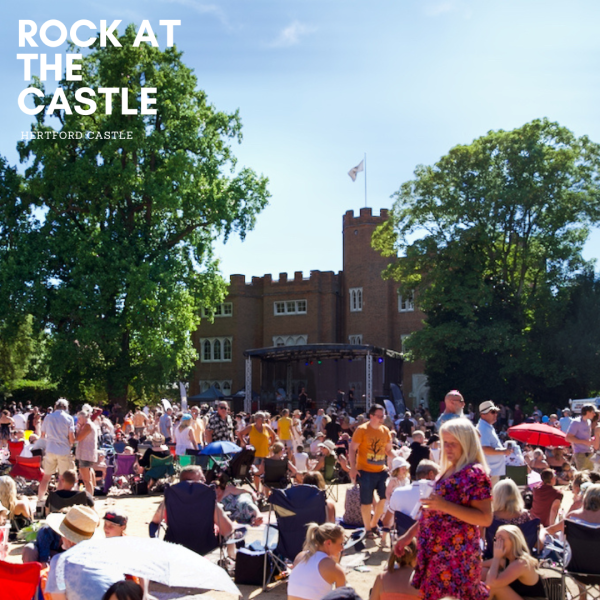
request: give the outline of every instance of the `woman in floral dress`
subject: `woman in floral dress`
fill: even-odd
[[[445,422],[440,430],[442,473],[431,496],[421,499],[422,509],[419,521],[397,541],[400,548],[416,536],[418,540],[417,566],[412,584],[428,600],[437,600],[449,596],[462,600],[483,600],[489,598],[489,589],[481,580],[481,556],[479,527],[487,527],[492,523],[491,486],[489,472],[477,433],[471,422],[465,418],[458,418]]]

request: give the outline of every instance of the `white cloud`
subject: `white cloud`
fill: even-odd
[[[293,23],[282,30],[279,35],[269,46],[274,47],[288,47],[296,45],[300,42],[301,37],[308,35],[315,32],[316,28],[305,25],[295,20]]]

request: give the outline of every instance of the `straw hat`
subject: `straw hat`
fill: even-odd
[[[153,446],[160,446],[164,444],[165,443],[165,439],[163,435],[159,433],[154,433],[156,434],[153,434],[150,440]]]
[[[72,542],[76,544],[83,541],[91,539],[96,531],[99,521],[99,516],[92,508],[82,505],[71,506],[67,514],[55,513],[48,515],[46,522],[52,529]]]

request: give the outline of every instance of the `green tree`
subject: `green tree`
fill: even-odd
[[[84,398],[104,389],[110,399],[125,402],[131,392],[140,396],[188,374],[197,357],[190,336],[199,323],[200,308],[221,302],[227,289],[211,251],[214,239],[236,233],[243,237],[267,202],[267,179],[246,168],[237,169],[230,142],[241,141],[240,115],[218,112],[197,87],[197,80],[174,47],[162,51],[145,43],[134,49],[135,30],[131,25],[119,39],[122,47],[100,47],[97,40],[83,60],[82,82],[60,81],[71,107],[78,105],[74,95],[79,87],[129,88],[129,106],[139,108],[141,87],[157,87],[156,115],[121,115],[120,98],[114,97],[112,114],[106,115],[105,96],[98,96],[98,110],[86,116],[64,110],[58,111],[58,131],[65,134],[66,139],[45,139],[53,130],[44,111],[35,118],[36,139],[19,143],[20,157],[28,164],[19,194],[13,198],[12,208],[26,216],[28,227],[20,248],[29,248],[32,264],[21,278],[15,268],[10,272],[27,292],[28,308],[50,333],[49,364],[52,375],[72,398]],[[96,133],[121,132],[133,139],[96,139]],[[50,96],[36,100],[38,105],[50,103]]]
[[[566,374],[556,366],[556,355],[549,364],[542,342],[555,325],[565,301],[563,292],[573,285],[574,278],[588,267],[580,254],[591,223],[597,223],[600,215],[599,186],[600,147],[586,137],[576,138],[568,129],[545,120],[536,120],[515,130],[490,132],[467,146],[457,146],[432,166],[417,166],[414,180],[404,183],[396,194],[391,218],[374,233],[373,247],[392,260],[384,275],[400,281],[402,291],[415,290],[419,306],[427,314],[423,329],[410,336],[408,343],[412,358],[424,359],[434,397],[442,397],[447,390],[458,386],[469,398],[523,401],[525,397],[540,397],[543,390],[560,385]]]

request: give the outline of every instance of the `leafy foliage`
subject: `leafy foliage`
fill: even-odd
[[[457,146],[433,166],[417,166],[414,180],[404,183],[396,194],[391,218],[374,233],[373,247],[393,259],[384,274],[401,282],[401,290],[416,290],[419,304],[427,317],[422,330],[412,335],[407,343],[413,358],[424,359],[433,395],[440,398],[449,389],[458,387],[471,399],[522,400],[527,397],[547,398],[549,388],[559,388],[568,377],[555,355],[549,358],[544,345],[560,320],[577,277],[589,268],[580,254],[591,224],[599,222],[600,210],[598,179],[600,148],[586,137],[576,138],[568,129],[545,120],[536,120],[510,132],[490,132],[467,146]]]
[[[126,400],[130,391],[140,395],[187,375],[197,357],[190,336],[198,325],[201,306],[211,307],[223,300],[227,289],[212,255],[212,243],[219,235],[237,234],[243,237],[267,202],[267,180],[246,168],[237,169],[230,143],[242,141],[239,113],[224,114],[209,104],[192,71],[184,65],[175,47],[163,51],[145,44],[132,48],[135,32],[131,25],[120,39],[123,48],[93,46],[83,61],[82,82],[60,81],[71,106],[76,105],[75,92],[78,87],[128,87],[131,106],[139,101],[141,87],[157,87],[157,115],[122,115],[115,96],[112,114],[105,115],[105,96],[98,96],[98,110],[90,115],[58,113],[60,131],[73,138],[61,140],[38,138],[19,143],[20,158],[28,164],[19,194],[13,194],[9,209],[17,214],[16,223],[3,221],[2,226],[12,231],[23,221],[27,224],[14,255],[29,249],[29,265],[25,272],[9,265],[7,278],[18,283],[28,309],[50,333],[49,364],[52,375],[71,398],[86,398],[105,390],[111,400]],[[32,129],[39,134],[54,131],[42,112]],[[130,132],[132,139],[96,139],[96,133]],[[49,97],[36,101],[48,105]]]

